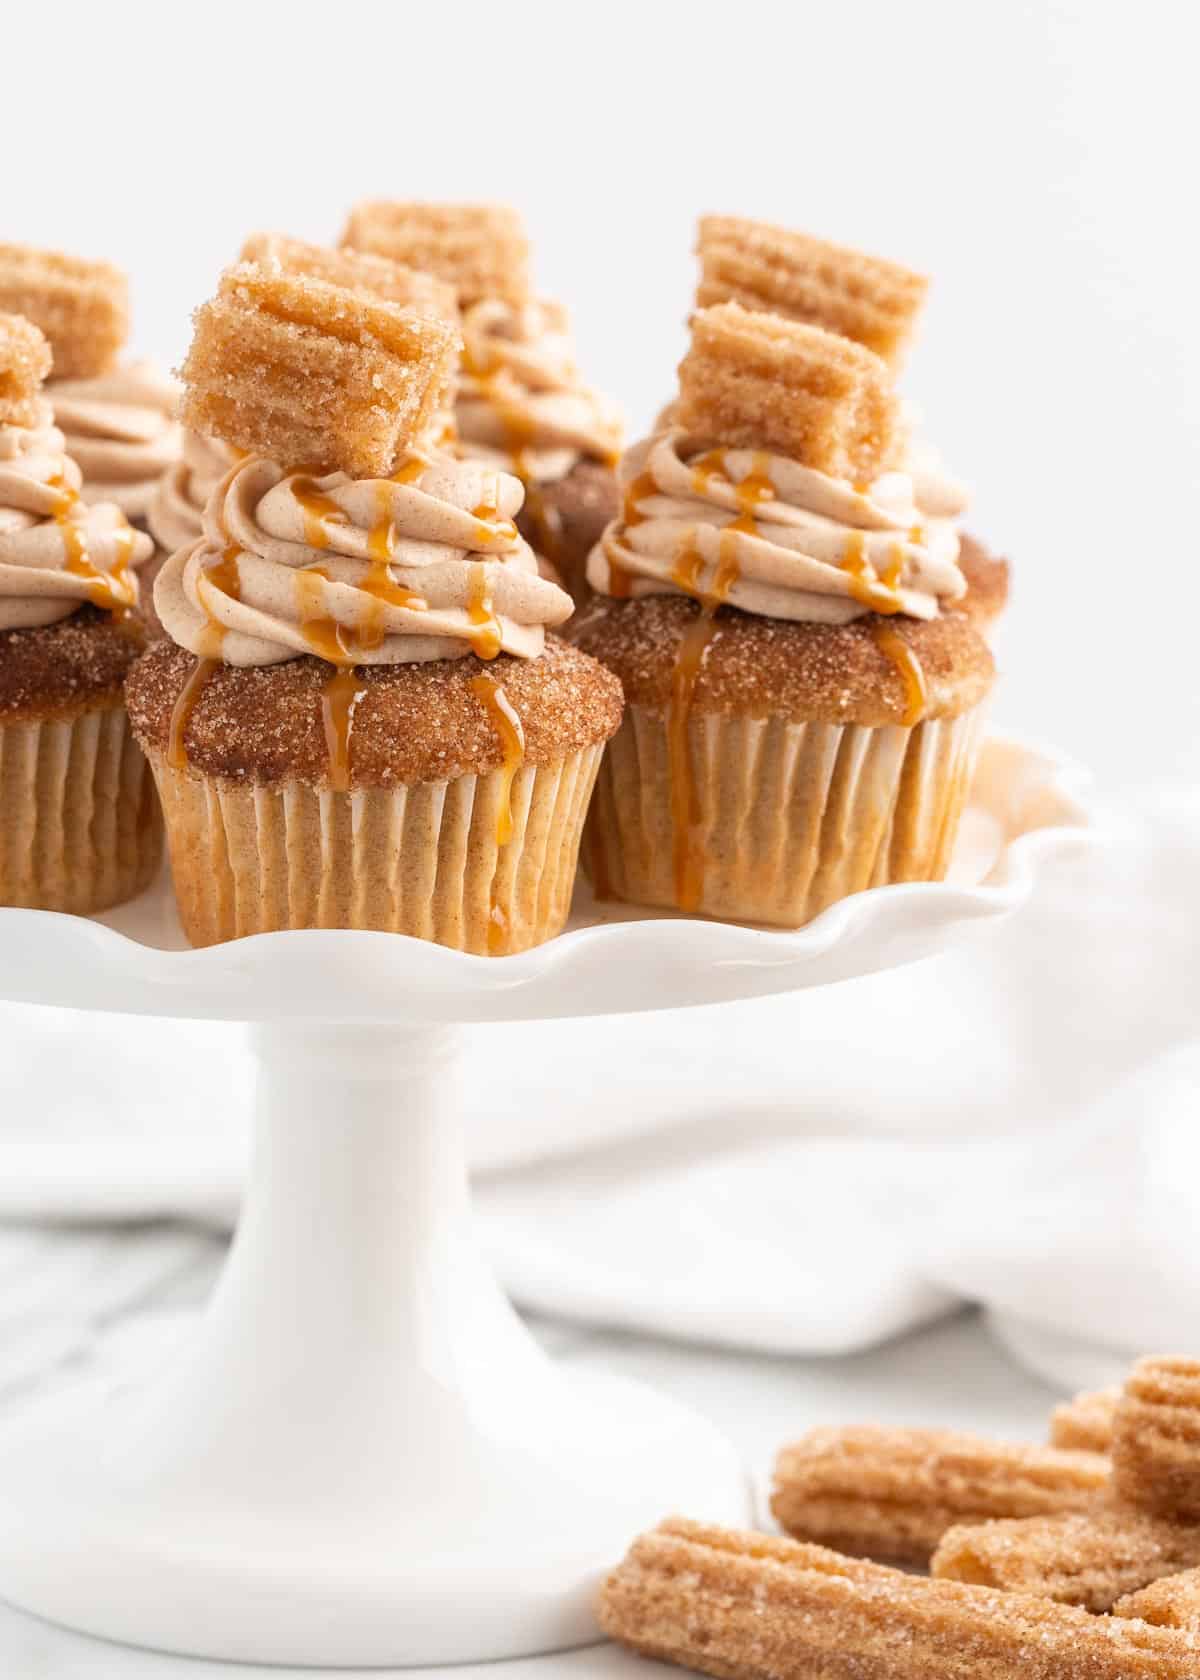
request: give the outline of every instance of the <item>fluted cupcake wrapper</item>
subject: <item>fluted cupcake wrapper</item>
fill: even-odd
[[[941,879],[947,870],[978,751],[982,708],[909,728],[799,724],[777,717],[752,719],[694,712],[686,726],[687,798],[680,800],[666,714],[631,704],[601,766],[583,856],[598,893],[649,906],[680,908],[716,918],[797,927],[837,900],[874,885]]]
[[[85,710],[66,720],[0,723],[0,905],[88,914],[122,903],[148,887],[161,857],[162,829],[149,766],[132,734],[123,704]]]
[[[511,787],[512,837],[503,845],[498,838],[506,779],[501,770],[437,783],[343,791],[297,783],[251,786],[171,768],[160,755],[152,760],[165,817],[177,900],[184,929],[195,946],[281,929],[350,928],[402,933],[480,955],[506,955],[529,948],[560,932],[569,913],[583,824],[603,749],[597,744],[553,765],[521,768]]]

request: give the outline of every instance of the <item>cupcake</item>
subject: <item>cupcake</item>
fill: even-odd
[[[180,455],[181,439],[176,417],[179,389],[169,376],[149,360],[120,361],[129,327],[128,278],[112,265],[11,245],[0,247],[0,308],[26,316],[43,330],[53,353],[53,374],[46,390],[69,455],[82,472],[82,497],[89,503],[115,504],[138,529],[148,530],[147,516],[159,481]]]
[[[42,387],[52,359],[44,335],[22,316],[0,315],[0,905],[90,913],[123,902],[149,885],[160,855],[161,833],[149,768],[130,734],[121,685],[145,640],[134,611],[139,593],[133,568],[148,556],[153,544],[112,504],[89,505],[79,494],[83,475],[68,454]]]
[[[170,638],[140,659],[126,684],[130,714],[159,784],[182,923],[196,945],[282,928],[340,927],[402,932],[482,955],[519,951],[559,932],[568,912],[583,821],[603,747],[621,719],[620,685],[604,667],[546,632],[571,615],[570,597],[544,579],[513,521],[522,501],[521,482],[480,462],[456,460],[433,447],[462,341],[451,323],[310,275],[244,262],[223,275],[217,297],[200,310],[185,372],[185,423],[245,453],[212,491],[199,540],[172,555],[156,582],[156,605]]]
[[[926,277],[892,262],[798,232],[742,218],[710,214],[700,219],[698,245],[701,273],[695,298],[698,309],[733,301],[752,311],[773,313],[828,330],[869,348],[898,373],[905,362],[928,286]],[[969,502],[968,490],[949,475],[939,453],[916,433],[920,412],[908,401],[903,406],[908,441],[903,466],[912,480],[915,503],[923,519],[962,519]],[[992,632],[1008,600],[1009,562],[991,554],[982,542],[962,534],[959,565],[967,588],[957,605],[985,635]]]
[[[538,554],[555,569],[578,602],[586,596],[585,566],[588,553],[618,510],[614,466],[621,446],[622,420],[614,406],[580,379],[568,315],[560,303],[530,294],[528,241],[516,211],[500,206],[443,206],[368,202],[354,208],[343,240],[348,247],[377,252],[442,276],[456,287],[462,307],[464,350],[456,414],[459,454],[520,478],[526,497],[516,523]]]
[[[872,351],[821,329],[726,303],[697,312],[670,428],[633,448],[622,463],[623,512],[590,557],[589,578],[599,597],[582,616],[576,643],[605,662],[623,681],[628,711],[600,772],[585,851],[599,894],[733,920],[798,927],[840,897],[876,884],[939,879],[947,868],[973,767],[993,664],[982,638],[955,606],[965,593],[953,518],[926,516],[916,504],[899,404],[887,365]]]

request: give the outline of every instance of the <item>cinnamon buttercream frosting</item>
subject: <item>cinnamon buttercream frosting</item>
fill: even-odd
[[[181,455],[160,478],[149,506],[148,521],[151,533],[160,547],[169,554],[196,541],[202,533],[204,509],[215,486],[244,456],[244,452],[220,440],[186,429],[183,434]]]
[[[575,352],[566,311],[552,300],[533,299],[519,305],[489,298],[466,310],[462,323],[464,351],[456,414],[460,454],[517,474],[525,480],[548,484],[560,480],[583,457],[614,463],[621,447],[622,419],[614,405],[584,384],[574,361]]]
[[[709,448],[674,428],[636,445],[624,457],[618,474],[624,499],[623,517],[610,526],[588,560],[588,580],[599,593],[625,597],[672,592],[786,621],[841,624],[873,611],[929,619],[964,593],[955,516],[963,506],[959,488],[926,463],[919,486],[911,473],[891,470],[865,485],[853,485],[766,451]]]
[[[310,653],[337,665],[392,665],[476,654],[486,659],[503,652],[532,659],[542,653],[545,630],[565,621],[573,611],[570,596],[539,576],[535,556],[512,522],[524,495],[518,479],[477,462],[421,455],[410,457],[390,479],[354,480],[339,472],[316,478],[283,469],[262,457],[250,457],[230,470],[213,491],[205,510],[202,537],[167,560],[155,586],[155,607],[171,639],[198,655],[241,667],[271,665]]]
[[[119,507],[112,503],[89,504],[80,496],[82,473],[68,453],[49,404],[43,402],[37,422],[31,428],[0,424],[0,629],[21,629],[55,624],[87,602],[109,611],[136,606],[139,592],[133,570],[153,553],[152,539],[131,527]]]
[[[92,378],[61,380],[47,386],[47,396],[54,406],[55,422],[66,438],[67,453],[77,462],[83,476],[82,495],[90,502],[114,502],[129,519],[145,518],[161,477],[179,457],[182,431],[175,418],[180,391],[175,381],[151,361],[135,361]]]

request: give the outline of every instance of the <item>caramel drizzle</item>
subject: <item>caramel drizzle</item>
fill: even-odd
[[[489,661],[499,656],[502,645],[502,626],[495,614],[490,586],[489,566],[485,560],[471,563],[468,602],[468,616],[473,627],[469,634],[472,649],[478,658]]]
[[[849,592],[855,601],[873,611],[886,616],[896,615],[904,610],[896,585],[903,570],[904,556],[902,547],[898,544],[894,547],[892,560],[883,579],[879,577],[866,552],[866,537],[862,531],[852,531],[848,536],[840,564],[842,570],[849,576]]]
[[[320,490],[312,476],[300,474],[292,477],[291,490],[301,508],[304,522],[304,539],[308,546],[321,550],[329,546],[330,538],[327,527],[329,523],[344,525],[348,523],[346,514],[330,496]]]
[[[525,743],[523,723],[502,687],[490,677],[482,674],[470,679],[471,688],[482,702],[501,741],[503,756],[500,797],[496,825],[496,843],[498,850],[506,847],[513,838],[512,788],[514,780],[524,761]],[[507,941],[510,925],[507,913],[497,898],[497,882],[493,874],[488,931],[488,948],[490,956],[501,954]]]
[[[186,681],[173,707],[169,730],[167,762],[172,769],[182,771],[188,767],[188,757],[184,740],[184,733],[202,693],[218,667],[220,660],[213,657],[200,657]]]
[[[916,653],[893,626],[877,623],[872,628],[872,635],[878,647],[890,661],[900,677],[905,690],[905,705],[901,720],[902,726],[910,728],[919,723],[925,714],[928,701],[928,689],[924,670]]]
[[[57,493],[58,500],[53,512],[53,518],[63,541],[66,571],[86,583],[90,602],[103,610],[121,614],[136,604],[137,592],[130,568],[137,534],[127,521],[111,533],[117,549],[112,567],[105,571],[93,561],[87,545],[86,529],[77,516],[81,500],[79,493],[65,484],[61,471],[48,480],[49,487]]]
[[[351,764],[351,739],[354,711],[361,692],[357,675],[352,666],[343,666],[336,669],[322,691],[322,721],[329,763],[330,784],[334,791],[345,792],[350,788]]]

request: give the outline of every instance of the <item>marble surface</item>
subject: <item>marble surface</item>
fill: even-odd
[[[858,1421],[970,1428],[1000,1435],[1042,1439],[1055,1394],[1005,1360],[976,1314],[966,1314],[870,1353],[834,1360],[756,1358],[544,1323],[534,1326],[554,1355],[580,1365],[599,1364],[655,1385],[707,1414],[737,1442],[761,1489],[776,1448],[789,1437],[817,1424]],[[66,1633],[0,1605],[0,1675],[19,1680],[210,1680],[219,1675],[281,1680],[315,1671],[249,1668],[184,1660],[107,1644]],[[505,1680],[614,1680],[648,1670],[612,1647],[600,1647],[553,1657],[457,1670],[467,1680],[503,1675]]]

